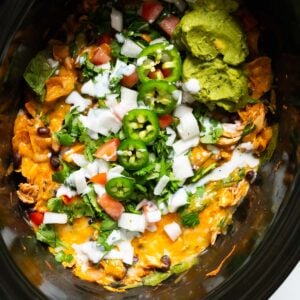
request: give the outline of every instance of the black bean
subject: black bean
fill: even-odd
[[[13,165],[14,169],[18,169],[21,165],[22,158],[20,154],[18,152],[14,152],[13,155]]]
[[[161,261],[163,265],[162,264],[162,269],[166,271],[170,269],[171,264],[171,260],[169,256],[167,255],[163,255],[160,260]]]
[[[39,136],[44,137],[49,137],[50,135],[50,129],[47,127],[38,127],[37,132]]]
[[[58,169],[58,168],[60,165],[60,161],[58,156],[56,155],[52,155],[50,159],[50,163],[53,168],[54,169]]]
[[[254,182],[256,176],[256,172],[252,170],[251,170],[247,172],[245,178],[248,182],[253,183],[253,180]]]

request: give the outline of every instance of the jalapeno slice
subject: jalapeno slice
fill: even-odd
[[[181,58],[179,53],[177,49],[171,44],[164,42],[151,45],[142,50],[138,57],[137,62],[138,66],[137,70],[138,76],[141,82],[145,82],[154,79],[159,79],[164,80],[170,82],[174,82],[180,79],[181,71]]]
[[[124,133],[126,137],[144,142],[146,144],[150,144],[154,142],[159,133],[159,123],[158,118],[156,113],[150,110],[146,109],[133,109],[127,113],[123,119],[123,123]]]
[[[139,91],[138,100],[142,101],[152,109],[159,115],[163,115],[168,114],[175,108],[177,101],[175,91],[177,91],[176,87],[172,84],[166,81],[156,80],[152,80],[142,84],[142,85]]]
[[[140,169],[145,166],[148,162],[149,158],[149,153],[148,153],[146,145],[141,141],[136,140],[132,139],[124,139],[126,140],[122,141],[118,149],[118,160],[119,162],[125,169],[130,170],[136,170]]]
[[[133,193],[135,184],[133,179],[126,177],[118,177],[110,179],[106,184],[105,187],[107,193],[112,197],[121,200],[125,200],[129,198]]]

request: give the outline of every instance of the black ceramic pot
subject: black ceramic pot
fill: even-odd
[[[299,175],[300,153],[300,34],[300,4],[297,0],[249,1],[249,7],[260,21],[262,35],[260,41],[267,54],[272,57],[275,77],[274,86],[277,96],[277,113],[272,116],[274,122],[279,122],[278,146],[271,161],[263,166],[250,192],[234,216],[235,222],[230,234],[219,238],[215,246],[207,250],[202,256],[199,264],[180,277],[178,281],[171,278],[156,288],[144,287],[135,289],[123,294],[116,294],[109,292],[94,284],[81,281],[57,264],[44,246],[36,242],[33,234],[24,217],[15,193],[18,178],[11,172],[13,159],[10,143],[13,131],[13,123],[22,98],[22,75],[25,67],[29,60],[42,45],[50,31],[55,31],[56,26],[74,6],[76,1],[47,0],[1,0],[0,5],[0,22],[1,26],[0,43],[0,224],[0,299],[165,299],[267,299],[286,277],[300,259],[300,179]],[[234,247],[236,253],[226,261],[217,276],[210,277],[206,274],[216,268]]]

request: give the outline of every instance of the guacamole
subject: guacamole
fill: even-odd
[[[230,111],[234,111],[244,104],[245,97],[248,93],[248,80],[246,74],[240,69],[228,65],[218,58],[211,61],[202,61],[192,56],[188,56],[183,63],[183,81],[187,82],[192,79],[197,79],[200,87],[199,92],[193,95],[196,99],[210,106],[216,105],[222,107],[226,110]]]
[[[179,47],[188,51],[194,56],[205,61],[210,61],[218,57],[222,58],[227,64],[236,66],[243,62],[248,54],[248,50],[245,37],[239,25],[229,13],[225,10],[207,11],[205,6],[191,11],[182,18],[173,35],[174,40]]]
[[[237,1],[233,0],[192,0],[188,1],[190,6],[195,9],[196,8],[202,7],[203,8],[206,10],[214,11],[217,10],[222,10],[230,12],[233,12],[237,10],[238,6],[238,5]]]

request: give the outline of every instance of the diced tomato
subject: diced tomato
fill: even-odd
[[[117,220],[125,210],[123,205],[118,201],[114,199],[107,194],[103,194],[102,196],[97,199],[98,204],[102,207],[102,208],[112,219]]]
[[[105,33],[101,35],[98,42],[100,43],[98,44],[102,44],[105,43],[110,45],[112,43],[113,39],[111,35],[107,33]]]
[[[90,177],[90,181],[93,183],[97,183],[100,184],[105,185],[107,181],[107,174],[105,173],[98,173],[98,174],[94,176],[91,179]]]
[[[96,151],[95,153],[95,157],[103,159],[107,161],[116,161],[117,159],[117,149],[120,144],[120,140],[117,138],[113,138],[99,147]]]
[[[110,61],[111,59],[110,55],[111,51],[111,49],[110,45],[106,43],[102,43],[95,51],[91,59],[91,62],[96,65],[99,65],[104,64]]]
[[[149,23],[153,23],[158,17],[162,11],[164,7],[163,6],[160,2],[156,1],[147,1],[143,3],[141,10],[141,14],[142,18],[149,22]]]
[[[163,19],[159,24],[160,28],[168,35],[171,36],[180,20],[179,18],[173,15],[169,15],[169,16]]]
[[[162,71],[164,78],[169,77],[172,73],[172,69],[168,68],[169,69],[163,69],[162,67]]]
[[[124,75],[121,81],[121,85],[122,85],[128,88],[131,88],[138,83],[139,79],[138,76],[136,69],[132,74],[128,75],[129,76]]]
[[[37,226],[38,226],[43,223],[44,215],[44,213],[35,211],[36,212],[32,212],[28,213],[29,218],[32,223]]]
[[[159,116],[159,124],[161,129],[165,129],[167,127],[173,122],[173,118],[172,115],[161,115],[163,116]]]
[[[64,194],[62,199],[65,204],[70,204],[72,202],[73,198],[66,195],[65,196]]]

